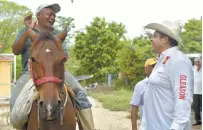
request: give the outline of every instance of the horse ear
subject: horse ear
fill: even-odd
[[[64,31],[60,33],[55,37],[61,41],[61,45],[65,39],[67,35],[67,31]]]
[[[36,41],[38,37],[38,36],[32,29],[28,29],[28,31],[27,29],[28,35],[32,42]]]

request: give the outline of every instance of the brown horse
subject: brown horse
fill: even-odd
[[[68,92],[64,85],[64,70],[65,72],[64,63],[66,60],[65,54],[62,48],[62,43],[67,35],[66,31],[60,33],[59,35],[55,36],[48,32],[46,33],[35,34],[32,29],[28,29],[28,35],[32,42],[32,45],[30,57],[30,67],[29,65],[31,75],[37,90],[39,94],[39,98],[35,101],[33,103],[27,125],[27,130],[76,130],[76,115],[74,106]]]

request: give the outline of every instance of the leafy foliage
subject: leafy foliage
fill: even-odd
[[[202,51],[202,20],[190,19],[183,27],[185,31],[183,32],[182,32],[181,36],[183,44],[185,45],[182,49],[184,52],[189,53],[201,53]]]
[[[85,70],[79,72],[82,72],[86,74],[93,74],[95,78],[94,80],[100,81],[104,80],[106,74],[109,73],[114,73],[117,71],[116,62],[117,53],[122,47],[123,46],[121,40],[124,37],[125,29],[124,25],[120,23],[112,22],[110,23],[106,22],[104,18],[95,17],[93,21],[90,26],[86,26],[86,32],[80,32],[76,35],[74,52],[76,57],[76,59],[81,61],[81,66],[80,71],[83,67]]]
[[[68,71],[74,75],[77,75],[78,68],[81,66],[80,63],[80,61],[75,59],[77,58],[74,57],[74,50],[73,52],[74,46],[72,45],[70,46],[68,46],[68,53],[69,57],[67,62],[66,63],[66,67]]]
[[[68,30],[68,35],[65,40],[64,42],[67,44],[71,42],[70,40],[73,38],[74,34],[70,34],[70,32],[74,27],[75,29],[74,19],[70,17],[67,18],[62,16],[58,16],[56,17],[56,21],[54,27],[54,28],[60,32],[61,31],[65,29],[66,27]]]
[[[134,38],[132,42],[131,41],[127,41],[127,43],[120,52],[119,50],[118,59],[118,63],[119,69],[123,76],[126,81],[127,85],[129,85],[133,87],[135,84],[136,83],[144,78],[144,63],[148,58],[155,57],[151,50],[151,47],[149,39],[147,37],[139,36],[141,37]]]
[[[89,74],[94,75],[94,81],[100,82],[105,82],[107,78],[106,77],[107,73],[122,74],[124,78],[119,80],[115,81],[116,87],[121,87],[128,86],[132,87],[139,81],[144,78],[144,63],[147,58],[155,57],[155,54],[151,50],[151,46],[150,41],[146,35],[150,33],[146,31],[145,35],[141,35],[131,40],[124,37],[125,31],[126,33],[125,27],[122,23],[112,22],[107,22],[105,18],[95,17],[89,25],[85,27],[85,31],[78,31],[76,35],[70,31],[75,27],[73,18],[68,18],[60,16],[57,16],[55,25],[54,27],[59,31],[63,30],[67,26],[69,30],[68,36],[65,41],[66,42],[69,55],[69,59],[66,64],[66,68],[75,75],[82,75]],[[24,6],[19,5],[13,2],[4,1],[0,1],[0,44],[3,44],[3,48],[0,49],[0,53],[12,53],[11,49],[11,45],[15,39],[18,31],[23,25],[24,27],[23,20],[24,16],[28,14],[32,13],[30,9]],[[201,53],[202,43],[202,20],[190,19],[187,23],[183,25],[184,30],[181,34],[181,38],[185,46],[181,48],[184,52],[189,53]],[[19,77],[21,70],[21,56],[17,56],[17,77]],[[75,35],[75,45],[71,45],[67,46],[71,43],[71,40]]]
[[[31,13],[30,9],[27,8],[27,7],[19,5],[13,2],[3,1],[1,2],[0,13],[0,42],[3,46],[3,47],[0,51],[0,53],[6,50],[6,52],[12,51],[11,50],[11,44],[12,44],[14,40],[16,35],[17,35],[18,30],[23,24],[23,16],[24,16],[29,13]]]

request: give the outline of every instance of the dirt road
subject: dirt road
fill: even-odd
[[[89,98],[90,101],[93,105],[92,109],[94,117],[95,127],[98,130],[130,130],[130,120],[126,117],[129,116],[129,113],[125,112],[113,112],[106,109],[102,108],[102,104],[94,99],[90,97]],[[5,106],[0,106],[0,130],[16,130],[9,126],[6,119],[8,114],[9,108],[10,107],[3,105]]]
[[[90,102],[93,104],[92,111],[93,111],[95,127],[98,130],[131,130],[131,123],[129,118],[126,117],[129,117],[129,113],[125,112],[113,112],[103,108],[101,103],[94,99],[90,97],[89,98]],[[7,124],[6,116],[7,117],[9,110],[9,109],[8,105],[1,105],[1,102],[0,105],[0,130],[16,130]],[[193,128],[192,130],[200,130],[200,127],[195,127],[197,128]]]
[[[110,111],[107,109],[102,108],[102,104],[94,99],[90,97],[89,98],[89,99],[93,106],[93,109],[92,109],[94,117],[95,128],[99,130],[130,130],[131,128],[131,124],[130,119],[127,118],[128,115],[129,117],[129,113],[125,112],[114,112]]]
[[[8,118],[9,109],[8,105],[0,104],[0,130],[16,130],[11,127],[13,126],[8,125],[7,120],[8,119],[7,116]]]

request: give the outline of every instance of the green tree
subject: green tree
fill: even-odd
[[[24,16],[26,16],[28,14],[32,14],[31,10],[28,8],[24,6],[19,5],[13,2],[2,1],[4,2],[0,2],[1,6],[0,11],[0,43],[3,43],[3,49],[0,49],[0,53],[12,53],[11,46],[14,41],[16,36],[19,29],[24,26],[24,21],[23,23]],[[64,17],[60,16],[57,16],[55,25],[54,27],[59,31],[60,31],[66,27],[70,27],[69,28],[70,31],[73,27],[74,29],[74,22],[73,24],[74,19],[69,17],[69,18]],[[22,68],[21,67],[21,57],[19,54],[17,57],[17,79],[20,76]],[[70,41],[71,36],[69,35],[66,39],[65,43],[69,43]],[[37,18],[32,18],[35,19]]]
[[[65,43],[67,43],[67,44],[71,42],[69,41],[73,38],[74,34],[70,34],[70,32],[74,27],[75,29],[74,19],[70,17],[67,18],[62,16],[58,16],[57,15],[56,20],[54,27],[56,29],[59,31],[61,31],[65,29],[66,27],[69,31],[67,38],[66,36]]]
[[[183,51],[187,53],[201,53],[202,51],[202,20],[190,19],[187,23],[185,23],[184,27],[183,25],[184,30],[181,35],[181,38],[184,45],[182,48]]]
[[[0,13],[0,43],[4,44],[3,45],[3,47],[0,51],[0,53],[3,52],[11,52],[11,44],[12,44],[14,40],[16,35],[17,35],[18,30],[23,24],[23,16],[24,16],[29,13],[31,13],[30,9],[27,8],[27,7],[19,5],[13,2],[7,1],[3,1],[1,2]]]
[[[74,75],[77,75],[77,72],[80,66],[80,61],[79,60],[75,60],[77,59],[75,58],[73,48],[74,50],[74,45],[70,45],[69,47],[68,45],[68,57],[69,57],[66,63],[66,69],[71,73]]]
[[[28,8],[24,6],[19,5],[13,2],[7,1],[1,1],[0,4],[0,43],[4,44],[2,49],[0,49],[0,53],[12,53],[11,48],[11,46],[13,42],[14,41],[17,34],[19,28],[20,28],[24,25],[23,23],[23,19],[26,14],[30,14],[31,12],[32,11]],[[17,56],[17,77],[18,79],[21,73],[21,57],[19,56]]]
[[[132,40],[134,41],[126,41],[126,44],[118,54],[118,62],[119,70],[124,76],[127,81],[127,85],[129,85],[133,88],[136,83],[144,78],[144,63],[148,58],[155,57],[155,55],[151,50],[151,45],[150,40],[146,37],[141,35],[140,37],[137,37]]]
[[[68,34],[64,42],[66,43],[66,47],[68,52],[68,61],[66,63],[66,69],[73,74],[75,74],[80,64],[78,60],[75,59],[73,50],[74,46],[72,45],[71,44],[71,39],[73,38],[74,34],[75,33],[71,33],[71,31],[74,27],[75,29],[74,19],[70,17],[67,18],[62,16],[58,16],[57,15],[56,20],[54,27],[56,30],[60,32],[61,31],[65,29],[66,27],[69,31]]]
[[[80,32],[76,35],[74,52],[76,57],[76,59],[81,61],[81,66],[83,66],[79,69],[81,70],[79,74],[93,74],[95,78],[93,79],[99,81],[105,80],[104,79],[106,74],[109,73],[115,73],[117,69],[116,60],[118,50],[122,49],[122,44],[121,39],[124,37],[125,29],[124,25],[120,23],[112,22],[106,22],[105,18],[101,18],[97,17],[95,18],[94,18],[90,25],[85,27],[86,31]]]

